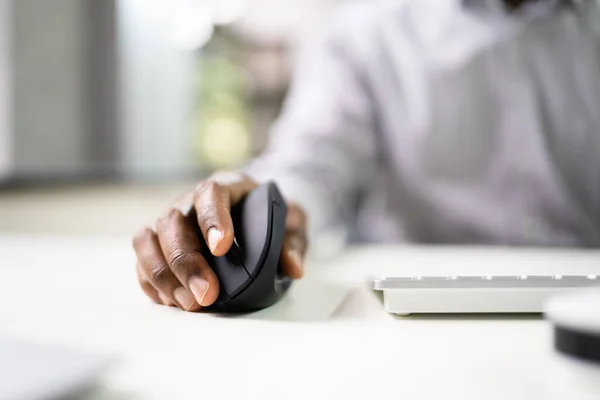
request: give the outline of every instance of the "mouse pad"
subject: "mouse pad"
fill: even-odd
[[[283,321],[325,321],[329,319],[342,302],[348,293],[348,288],[321,281],[316,279],[305,278],[294,282],[288,292],[279,302],[268,308],[259,311],[246,314],[224,315],[218,315],[224,317],[258,320]]]

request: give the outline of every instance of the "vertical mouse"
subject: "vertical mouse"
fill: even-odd
[[[207,260],[215,272],[220,283],[220,293],[218,299],[208,310],[220,312],[250,312],[266,308],[274,304],[282,298],[291,285],[291,279],[281,272],[279,261],[284,239],[287,210],[286,204],[276,184],[272,182],[268,182],[253,190],[231,209],[235,238],[233,245],[226,255],[215,257],[206,248]]]

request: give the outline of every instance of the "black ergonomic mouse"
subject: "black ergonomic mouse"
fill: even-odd
[[[233,246],[226,255],[218,257],[211,256],[210,250],[203,253],[207,255],[207,260],[214,270],[220,282],[220,294],[216,302],[207,309],[218,312],[231,312],[235,313],[255,311],[269,307],[281,299],[291,285],[291,279],[282,273],[279,266],[279,260],[284,238],[287,213],[286,204],[275,183],[269,182],[254,190],[232,208],[231,213],[234,227],[235,239]]]

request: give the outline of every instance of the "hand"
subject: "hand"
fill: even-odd
[[[213,256],[224,256],[232,246],[234,239],[234,230],[230,212],[231,207],[241,200],[247,194],[259,185],[240,173],[219,173],[200,183],[194,191],[174,202],[156,223],[156,229],[146,228],[137,234],[133,240],[133,244],[137,257],[137,273],[139,282],[144,293],[156,303],[171,306],[176,306],[186,311],[197,311],[214,303],[219,295],[219,281],[203,255],[200,235],[203,236]],[[288,202],[288,212],[284,242],[280,262],[283,272],[292,279],[300,279],[303,274],[302,262],[307,247],[305,214],[299,206]]]

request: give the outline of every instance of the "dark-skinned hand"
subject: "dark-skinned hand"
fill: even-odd
[[[145,294],[156,303],[169,306],[175,306],[186,311],[197,311],[214,303],[219,296],[219,281],[202,253],[202,236],[213,256],[224,256],[232,246],[235,234],[230,213],[231,207],[259,185],[244,174],[232,172],[216,173],[210,178],[199,183],[194,190],[176,201],[166,210],[156,223],[155,229],[148,227],[140,231],[133,239],[133,246],[137,256],[137,274],[140,286]],[[306,215],[299,206],[288,202],[288,212],[284,242],[280,262],[283,272],[292,279],[300,279],[303,275],[303,258],[307,249],[306,230]]]

